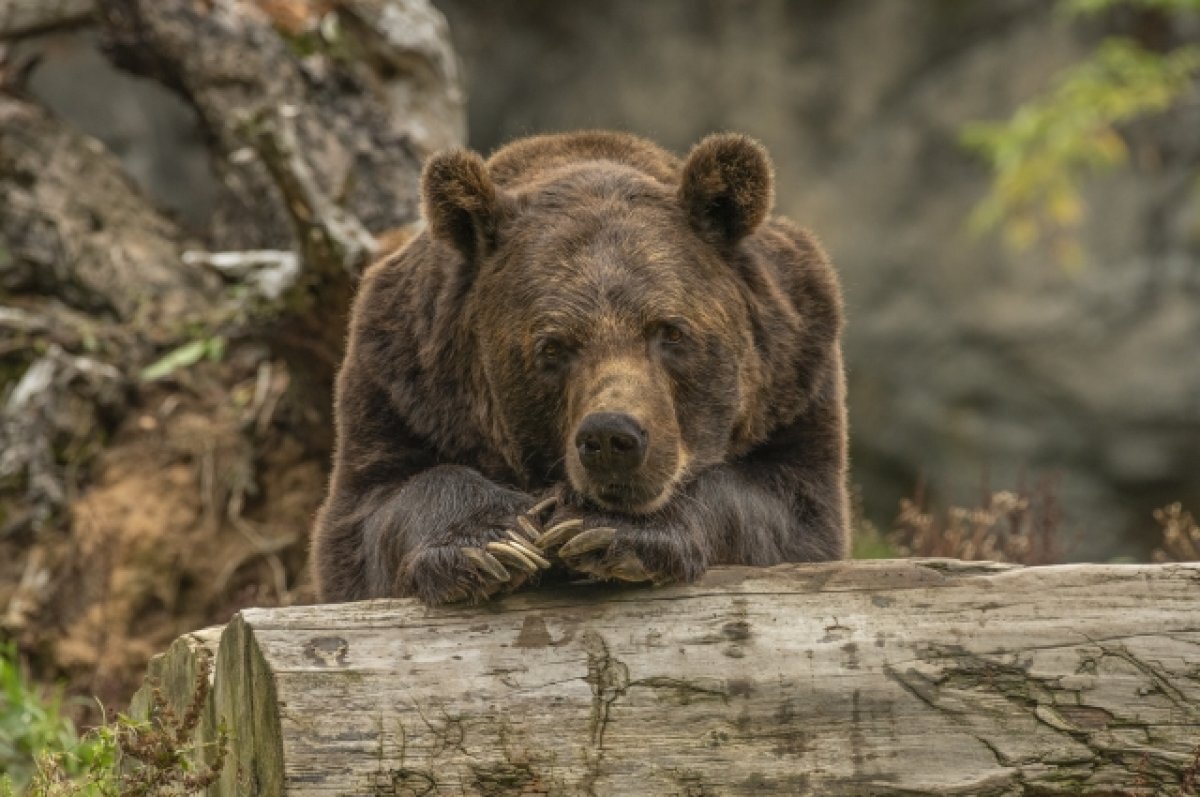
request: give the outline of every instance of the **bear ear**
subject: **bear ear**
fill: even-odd
[[[755,230],[767,217],[773,205],[773,168],[765,148],[749,137],[735,134],[715,134],[705,138],[692,149],[683,167],[679,198],[692,226],[704,237],[717,245],[732,245]]]
[[[423,211],[433,237],[451,244],[461,252],[469,262],[486,253],[495,245],[497,227],[501,214],[501,199],[482,158],[476,153],[464,150],[456,150],[435,155],[426,164],[422,177],[422,191]]]

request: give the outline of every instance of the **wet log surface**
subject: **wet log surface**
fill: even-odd
[[[195,678],[197,656],[216,656],[211,722],[227,722],[235,738],[219,793],[412,795],[629,794],[729,795],[796,794],[1182,794],[1196,782],[1200,723],[1200,565],[1069,565],[1036,569],[939,559],[717,569],[696,585],[653,589],[577,586],[521,593],[487,606],[428,609],[408,600],[243,611],[225,628],[218,647],[214,631],[184,638],[152,667],[173,702],[183,706]]]

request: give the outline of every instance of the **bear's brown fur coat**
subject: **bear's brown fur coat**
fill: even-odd
[[[487,162],[464,150],[433,157],[422,176],[427,230],[367,272],[356,299],[336,397],[337,443],[330,491],[316,522],[312,555],[319,598],[328,602],[412,594],[429,603],[481,598],[517,586],[549,563],[554,571],[628,580],[693,580],[711,564],[767,564],[840,558],[847,554],[846,431],[839,286],[831,264],[813,237],[784,220],[770,217],[774,177],[765,150],[742,135],[713,135],[699,143],[683,162],[646,140],[620,133],[594,132],[526,138],[497,151]],[[626,423],[638,454],[618,471],[594,466],[598,444],[585,431],[596,417]]]

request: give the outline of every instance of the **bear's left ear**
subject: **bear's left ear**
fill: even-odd
[[[422,176],[422,190],[423,210],[432,236],[455,246],[468,262],[472,262],[490,250],[495,243],[497,229],[506,206],[505,198],[492,181],[484,161],[478,154],[464,149],[435,154],[427,163]]]
[[[683,168],[679,198],[693,227],[704,237],[717,246],[730,246],[755,230],[768,216],[773,204],[773,168],[765,148],[749,137],[735,134],[715,134],[705,138],[692,149]]]

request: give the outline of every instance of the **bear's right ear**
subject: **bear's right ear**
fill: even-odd
[[[463,149],[434,155],[428,162],[422,176],[423,211],[433,237],[451,244],[470,262],[487,252],[494,246],[501,209],[501,198],[487,171],[485,163],[478,154]]]

